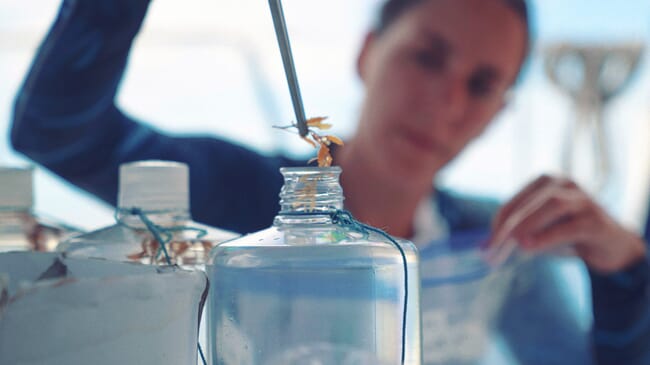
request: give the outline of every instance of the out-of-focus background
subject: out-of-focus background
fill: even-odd
[[[224,137],[266,152],[312,153],[309,146],[271,127],[293,120],[291,106],[266,1],[248,0],[157,0],[152,2],[144,28],[136,42],[119,96],[119,104],[131,114],[164,130],[181,133],[198,132]],[[570,98],[553,84],[544,69],[549,47],[559,43],[590,45],[636,44],[647,45],[650,38],[650,0],[535,0],[533,4],[536,36],[532,59],[507,108],[480,141],[476,143],[440,177],[440,183],[462,191],[507,198],[530,179],[543,172],[561,172],[563,147],[568,129],[578,119]],[[353,130],[362,89],[355,73],[355,57],[364,33],[373,22],[379,0],[339,0],[321,1],[285,0],[284,5],[307,112],[311,116],[329,115],[338,134],[346,136]],[[650,67],[643,60],[628,85],[604,109],[604,124],[612,163],[611,176],[606,185],[593,191],[614,215],[632,227],[639,227],[646,213],[650,182]],[[56,14],[60,0],[0,0],[0,165],[24,165],[30,163],[10,149],[8,136],[13,98],[29,66],[34,53]],[[41,169],[36,170],[36,211],[85,228],[93,228],[112,222],[112,209]],[[567,64],[557,68],[560,76],[569,81],[580,81],[580,68],[570,56]],[[626,72],[614,64],[609,72],[620,79]],[[583,141],[576,150],[588,151],[589,143]],[[588,173],[580,178],[587,184],[593,182]]]
[[[439,177],[439,183],[460,191],[506,199],[540,173],[572,173],[617,219],[638,230],[647,215],[650,187],[650,65],[650,0],[533,0],[533,11],[535,39],[531,59],[507,107],[488,131]],[[291,122],[293,114],[266,0],[154,0],[142,31],[137,39],[119,95],[119,105],[133,116],[171,133],[203,133],[226,138],[267,153],[314,154],[308,145],[271,126]],[[362,88],[355,71],[356,54],[364,35],[373,22],[380,0],[283,0],[308,117],[329,115],[338,135],[346,137],[354,130]],[[30,162],[11,150],[8,137],[13,100],[41,40],[57,13],[60,0],[0,0],[0,165],[23,166]],[[35,191],[37,213],[87,229],[112,224],[113,209],[40,168],[36,169]],[[610,47],[600,84],[606,90],[623,83],[623,87],[602,107],[602,122],[583,119],[574,100],[557,85],[573,88],[585,81],[584,62],[575,49],[589,47],[592,55]],[[589,327],[588,282],[579,266],[567,266],[567,292],[574,294],[577,312],[585,314],[584,327]],[[593,148],[596,140],[583,131],[571,139],[569,132],[575,126],[587,126],[593,132],[599,124],[605,136],[603,151]],[[599,156],[606,155],[609,162],[608,179],[599,179]],[[634,59],[635,51],[642,59],[634,71],[625,66],[625,60]]]

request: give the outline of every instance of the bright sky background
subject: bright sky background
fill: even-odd
[[[265,0],[154,0],[144,28],[136,44],[118,100],[122,107],[139,118],[166,130],[177,132],[203,132],[239,141],[262,151],[308,152],[304,145],[270,128],[272,124],[292,119],[291,106]],[[537,46],[530,69],[513,102],[481,141],[472,146],[441,178],[442,182],[464,191],[508,197],[533,176],[558,167],[558,142],[571,117],[568,100],[547,81],[542,71],[540,54],[546,45],[556,41],[605,42],[630,39],[647,43],[650,38],[650,0],[535,0]],[[378,0],[283,0],[308,115],[329,115],[343,136],[353,130],[361,90],[354,71],[356,52],[364,31],[371,21]],[[8,128],[12,100],[40,40],[57,12],[59,0],[0,0],[0,164],[25,164],[25,160],[11,151],[4,135]],[[650,160],[646,145],[650,117],[649,68],[644,64],[628,91],[611,106],[609,113],[616,119],[625,121],[626,128],[613,130],[612,138],[619,161],[619,180],[603,201],[623,201],[611,209],[633,223],[643,214],[648,171],[634,167]],[[110,222],[111,210],[42,170],[38,170],[36,186],[37,210],[85,227],[92,227]],[[637,165],[627,166],[632,155]]]

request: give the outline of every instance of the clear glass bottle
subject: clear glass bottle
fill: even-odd
[[[325,168],[282,168],[285,183],[280,194],[281,211],[270,228],[218,246],[212,251],[208,272],[211,285],[208,312],[209,341],[213,365],[258,364],[262,365],[317,364],[327,365],[356,364],[400,364],[404,346],[405,364],[421,364],[421,341],[419,307],[420,286],[417,250],[411,242],[400,240],[399,244],[405,254],[406,263],[395,245],[379,234],[359,231],[334,224],[329,212],[343,208],[343,195],[339,183],[340,167]],[[402,347],[402,326],[406,308],[406,336]],[[408,288],[408,305],[405,309],[404,294]],[[408,272],[407,288],[403,281]]]
[[[33,168],[18,168],[0,167],[0,252],[15,251],[38,251],[45,252],[54,251],[60,241],[72,234],[81,232],[78,229],[38,217],[33,211]]]
[[[164,229],[170,229],[171,241],[165,246],[173,263],[184,267],[203,269],[213,245],[239,236],[234,233],[206,226],[192,221],[189,209],[189,169],[186,164],[166,161],[140,161],[121,165],[120,170],[118,209],[116,224],[85,234],[74,237],[61,244],[59,250],[69,255],[102,258],[123,261],[132,261],[148,264],[167,264],[159,243],[140,216],[132,212],[133,208],[141,210],[152,223]]]

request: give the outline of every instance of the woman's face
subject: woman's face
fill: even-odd
[[[359,72],[366,88],[366,97],[363,107],[361,120],[355,140],[367,153],[370,163],[389,174],[409,179],[430,178],[440,168],[452,159],[472,140],[480,135],[490,121],[503,106],[505,94],[517,76],[526,48],[525,25],[519,16],[500,0],[427,0],[408,9],[380,35],[369,35],[359,58]]]

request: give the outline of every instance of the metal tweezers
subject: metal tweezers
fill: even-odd
[[[303,137],[307,136],[308,130],[304,108],[301,94],[296,72],[284,15],[282,7],[281,0],[269,0],[269,2],[276,35],[278,42],[283,62],[285,73],[287,80],[295,114],[300,136]]]

